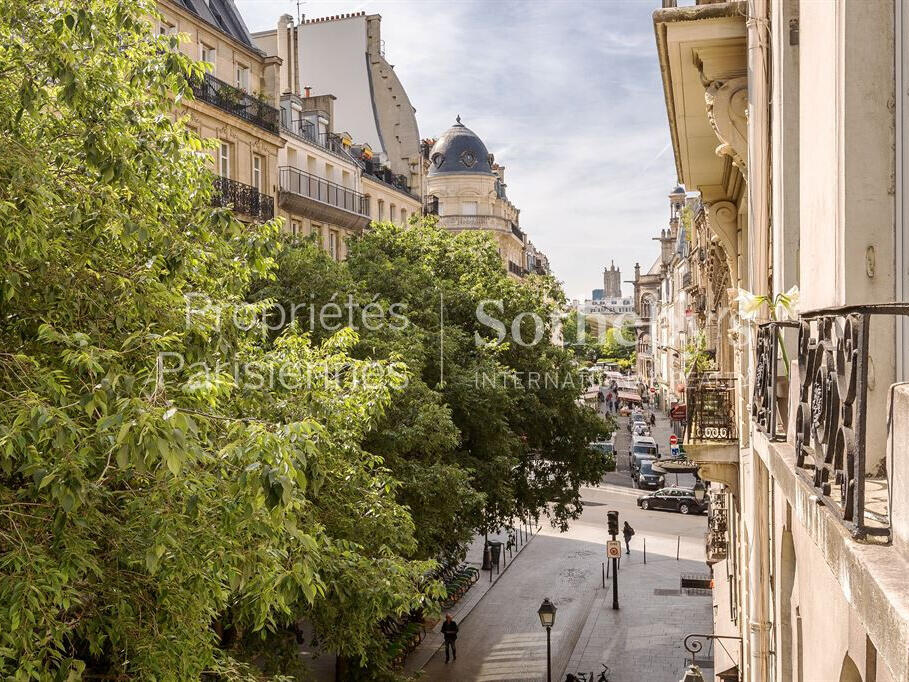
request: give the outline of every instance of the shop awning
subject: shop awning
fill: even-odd
[[[618,393],[618,398],[621,400],[625,400],[631,402],[641,402],[641,398],[639,394],[635,392],[629,391],[621,391],[621,389]]]

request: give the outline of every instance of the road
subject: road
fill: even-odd
[[[680,573],[705,573],[704,554],[705,517],[641,510],[635,505],[638,491],[630,489],[628,474],[609,476],[624,486],[604,482],[601,486],[583,489],[584,512],[565,534],[545,526],[462,623],[458,641],[459,659],[447,665],[441,649],[424,668],[428,680],[462,680],[492,681],[546,679],[546,641],[536,612],[544,596],[552,599],[558,609],[552,640],[553,680],[562,680],[570,664],[581,670],[599,669],[600,660],[613,670],[611,681],[677,682],[686,667],[680,642],[687,631],[711,631],[712,620],[709,596],[693,597],[678,592]],[[611,611],[611,582],[602,588],[606,510],[618,509],[621,522],[628,520],[637,532],[632,545],[632,555],[624,559],[619,575],[620,611]],[[646,538],[647,564],[641,552]],[[676,562],[677,543],[682,560]],[[616,442],[621,456],[622,439]]]

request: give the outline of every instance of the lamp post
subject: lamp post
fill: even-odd
[[[545,598],[538,610],[538,614],[542,626],[546,628],[547,642],[547,682],[551,682],[551,628],[554,624],[557,609],[549,598]]]

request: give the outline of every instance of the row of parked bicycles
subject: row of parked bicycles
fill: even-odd
[[[389,642],[388,649],[394,665],[398,667],[402,666],[407,656],[416,649],[425,637],[427,633],[424,623],[424,615],[422,609],[416,609],[398,618],[388,617],[379,624],[380,629]],[[452,561],[443,564],[426,576],[427,580],[437,580],[445,585],[446,597],[439,603],[443,611],[449,609],[462,598],[467,591],[479,578],[478,568],[465,564]]]

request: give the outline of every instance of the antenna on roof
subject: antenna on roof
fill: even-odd
[[[296,1],[297,13],[297,23],[300,24],[302,19],[301,10],[301,6],[305,4],[305,0],[298,0]]]

